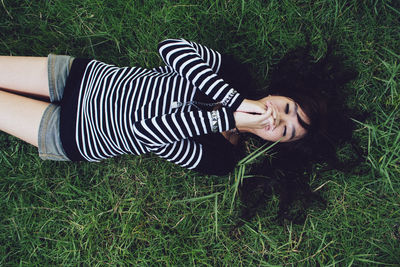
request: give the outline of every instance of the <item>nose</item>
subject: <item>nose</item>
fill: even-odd
[[[275,124],[274,122],[275,128],[278,127],[281,121],[281,116],[280,112],[276,110],[276,112],[274,112],[274,116]]]
[[[275,114],[273,115],[274,119],[274,128],[278,127],[281,123],[283,123],[288,120],[288,117],[289,115],[281,111],[276,110]]]
[[[276,106],[272,104],[268,105],[271,109],[272,113],[270,119],[269,117],[270,125],[274,126],[270,129],[274,129],[278,127],[279,125],[287,120],[289,115],[287,114],[282,110],[281,110]]]

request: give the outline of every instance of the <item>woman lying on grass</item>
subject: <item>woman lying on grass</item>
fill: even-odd
[[[244,98],[229,81],[249,82],[240,77],[229,58],[201,45],[181,39],[171,40],[160,42],[159,52],[166,65],[151,70],[137,67],[120,68],[94,60],[51,55],[47,58],[21,57],[0,57],[0,88],[4,89],[0,94],[0,129],[38,147],[40,158],[50,160],[97,161],[123,154],[137,155],[152,152],[183,167],[209,174],[225,174],[232,170],[236,163],[237,157],[234,146],[237,142],[237,133],[249,132],[269,141],[291,142],[305,137],[318,122],[321,111],[319,106],[310,106],[307,95],[297,99],[283,95],[270,95],[255,101]],[[13,93],[43,97],[51,101],[46,102]],[[239,88],[244,90],[253,88]]]
[[[278,193],[280,197],[280,206],[278,218],[288,218],[297,221],[304,219],[304,211],[312,200],[320,198],[309,189],[307,176],[315,162],[327,162],[337,168],[336,145],[351,139],[352,128],[341,88],[354,77],[354,72],[345,71],[340,59],[334,57],[329,49],[326,57],[316,63],[309,54],[309,47],[298,49],[288,54],[274,67],[267,90],[257,92],[247,68],[232,58],[195,43],[181,39],[163,41],[159,46],[159,52],[166,65],[151,70],[137,67],[120,68],[94,60],[51,55],[47,58],[21,57],[0,57],[0,89],[0,125],[0,129],[18,137],[38,147],[40,157],[48,160],[97,161],[123,154],[137,155],[152,152],[183,167],[209,174],[225,174],[231,171],[242,154],[238,144],[240,133],[252,133],[264,141],[281,141],[274,149],[277,154],[271,159],[267,159],[252,170],[255,177],[245,180],[240,195],[244,203],[242,218],[250,219],[272,193]],[[291,204],[300,198],[303,203],[294,216],[289,214]],[[37,100],[38,96],[51,102]],[[33,96],[29,98],[15,93]]]

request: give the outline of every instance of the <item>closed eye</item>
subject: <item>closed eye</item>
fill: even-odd
[[[286,136],[287,127],[285,125],[284,128],[283,136]]]
[[[289,103],[287,103],[285,109],[285,113],[288,114],[289,112]]]

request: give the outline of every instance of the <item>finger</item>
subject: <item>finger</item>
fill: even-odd
[[[271,116],[272,112],[272,108],[269,107],[267,110],[266,114],[268,117]]]
[[[255,114],[241,113],[244,115],[243,120],[244,121],[246,121],[247,126],[254,129],[261,129],[265,127],[269,124],[268,118],[270,118],[270,116],[265,115],[267,114],[253,115]]]
[[[255,101],[254,104],[254,111],[259,114],[263,114],[266,113],[267,109],[260,103]]]
[[[259,115],[258,114],[260,121],[267,121],[271,116],[272,118],[271,113],[273,111],[269,111],[263,114]]]
[[[277,110],[276,106],[271,104],[272,109],[273,113],[272,111],[273,123],[273,127],[274,129],[278,126],[280,122],[280,118],[279,113]]]
[[[275,122],[274,124],[275,121],[273,117],[269,117],[268,120],[268,122],[267,122],[270,127],[271,130],[274,130],[275,128]]]
[[[264,116],[267,117],[272,116],[272,111],[273,111],[271,107],[266,106],[266,112],[262,115],[266,115]]]
[[[271,128],[273,125],[273,120],[272,116],[262,116],[262,117],[260,121],[259,125],[263,127],[262,128],[268,127],[268,129],[272,129]]]

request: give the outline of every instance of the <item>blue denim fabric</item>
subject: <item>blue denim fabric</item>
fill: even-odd
[[[55,55],[50,54],[48,57],[48,69],[49,89],[50,101],[53,103],[48,106],[43,115],[39,126],[38,145],[39,156],[44,160],[65,161],[69,161],[62,146],[59,129],[60,119],[60,113],[61,107],[53,102],[59,102],[62,98],[66,82],[73,60],[71,56]]]

